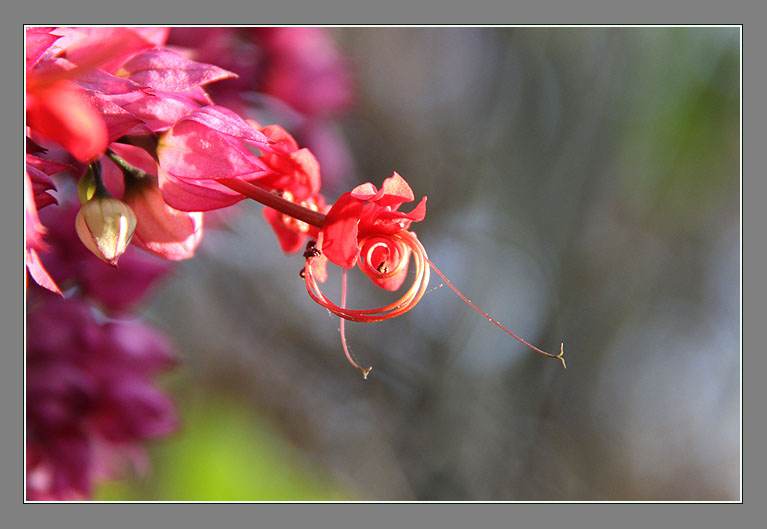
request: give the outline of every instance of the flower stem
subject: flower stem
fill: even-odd
[[[132,165],[110,149],[107,149],[106,154],[121,170],[125,174],[131,177],[139,179],[152,178],[152,176],[144,171]]]
[[[321,213],[302,206],[293,202],[286,200],[278,195],[261,187],[256,183],[233,178],[220,178],[215,180],[227,187],[260,203],[296,219],[318,228],[322,228],[325,220],[325,215]]]
[[[103,180],[102,173],[102,166],[100,161],[96,161],[90,164],[89,168],[93,177],[93,182],[95,189],[93,196],[98,197],[111,197],[111,195],[106,188]]]

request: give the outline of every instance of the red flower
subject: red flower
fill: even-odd
[[[366,377],[371,368],[364,369],[355,361],[347,347],[344,332],[344,319],[359,322],[375,322],[396,317],[412,309],[426,293],[432,269],[466,303],[510,336],[542,355],[561,360],[564,366],[563,344],[558,355],[548,353],[523,340],[476,306],[457,289],[431,262],[415,233],[408,231],[412,222],[424,220],[425,214],[426,196],[408,213],[398,211],[401,204],[415,200],[413,192],[404,179],[395,172],[392,177],[385,180],[380,191],[372,183],[366,183],[341,196],[327,214],[316,243],[308,243],[305,254],[306,262],[302,273],[311,299],[342,319],[340,327],[343,347],[349,362]],[[412,284],[398,300],[388,305],[372,309],[350,309],[345,306],[346,288],[345,270],[359,264],[360,269],[379,287],[389,290],[396,290],[403,284],[412,255],[415,267],[415,276]],[[324,281],[326,260],[344,268],[340,306],[325,296],[317,283]]]
[[[107,127],[100,113],[90,105],[83,90],[72,81],[61,80],[51,83],[33,79],[27,79],[27,123],[29,128],[58,143],[80,161],[89,161],[99,156],[106,148],[108,142]]]
[[[425,196],[409,214],[397,210],[402,204],[414,200],[414,196],[409,186],[401,176],[395,172],[392,177],[385,180],[380,191],[371,183],[364,184],[341,196],[328,212],[316,243],[310,243],[304,255],[307,259],[303,272],[309,294],[317,302],[344,319],[365,322],[379,321],[397,316],[413,308],[425,293],[430,275],[430,264],[425,250],[413,232],[407,231],[412,222],[422,220],[425,216]],[[361,310],[349,309],[344,306],[343,295],[341,306],[336,305],[323,294],[317,283],[325,281],[325,263],[329,261],[347,270],[359,263],[360,268],[377,286],[389,290],[396,290],[403,284],[412,255],[416,267],[414,282],[398,301],[377,309]]]
[[[270,125],[262,128],[253,123],[271,142],[272,151],[264,151],[260,158],[272,173],[258,179],[258,185],[263,188],[275,192],[284,199],[324,214],[328,209],[323,196],[319,194],[321,183],[319,163],[308,148],[299,148],[295,138],[279,125]],[[304,245],[307,234],[316,238],[319,233],[317,228],[267,206],[263,211],[264,216],[274,230],[283,251],[288,254],[297,251]]]
[[[361,269],[380,287],[390,290],[398,290],[406,276],[411,248],[397,243],[391,236],[408,230],[412,222],[423,220],[425,216],[426,198],[425,196],[409,214],[397,210],[403,203],[413,201],[415,197],[409,185],[398,173],[394,172],[393,176],[385,180],[380,190],[370,183],[365,183],[342,195],[329,211],[322,230],[323,238],[321,250],[329,261],[346,269],[354,267],[359,260]]]

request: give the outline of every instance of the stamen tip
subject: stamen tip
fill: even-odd
[[[562,342],[560,346],[560,352],[558,356],[557,354],[557,358],[559,358],[562,363],[562,364],[565,369],[567,368],[565,360],[563,356],[564,352],[563,347],[564,347],[564,343]]]

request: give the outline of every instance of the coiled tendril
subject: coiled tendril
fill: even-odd
[[[338,305],[325,296],[312,274],[311,260],[317,257],[311,254],[307,259],[303,273],[308,293],[313,300],[334,314],[344,319],[357,322],[377,322],[398,316],[412,309],[420,300],[426,291],[430,277],[430,265],[424,248],[412,232],[403,231],[389,235],[376,235],[361,240],[357,246],[360,250],[359,265],[363,272],[372,279],[388,279],[402,272],[407,265],[412,254],[415,267],[415,278],[406,292],[396,301],[388,305],[373,309],[353,309]]]

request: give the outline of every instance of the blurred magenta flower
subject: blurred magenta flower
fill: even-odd
[[[59,298],[43,293],[27,314],[27,366],[26,370],[27,412],[27,500],[75,500],[89,497],[95,479],[120,475],[128,462],[139,472],[147,468],[142,443],[171,434],[178,426],[173,404],[165,394],[154,386],[152,377],[173,365],[175,361],[170,343],[161,333],[135,320],[98,322],[89,304],[81,300]]]

